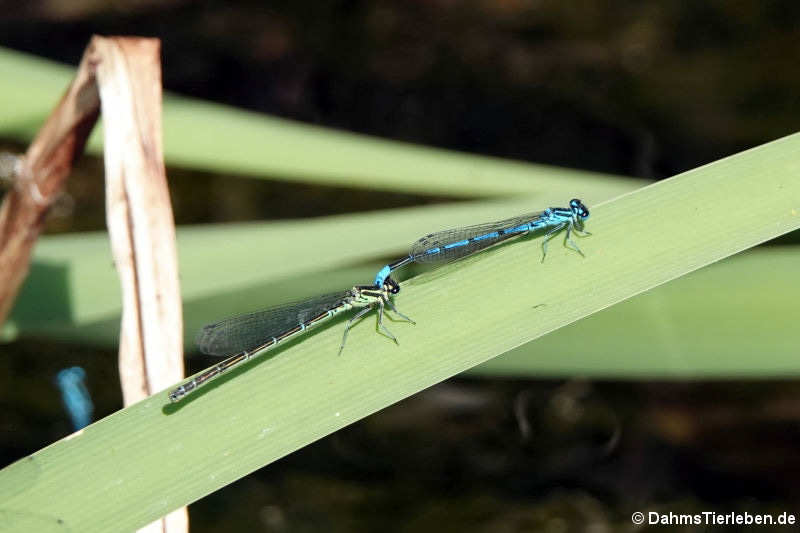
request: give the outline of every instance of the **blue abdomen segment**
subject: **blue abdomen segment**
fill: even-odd
[[[436,232],[423,237],[413,244],[410,255],[414,261],[422,263],[437,263],[454,261],[480,251],[500,242],[527,232],[535,228],[535,222],[541,213],[531,213],[500,221]]]

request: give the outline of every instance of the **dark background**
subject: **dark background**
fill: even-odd
[[[225,2],[147,1],[143,2],[55,1],[0,2],[0,45],[77,65],[92,33],[161,37],[165,90],[311,123],[456,150],[651,179],[663,178],[797,131],[799,92],[800,3],[760,1],[659,2],[651,1],[563,2],[496,0]],[[433,388],[316,443],[198,502],[190,508],[193,531],[442,531],[602,531],[631,528],[632,511],[775,513],[800,510],[796,445],[800,430],[800,387],[794,382],[623,382],[459,379]],[[98,417],[121,408],[115,352],[28,340],[2,347],[0,362],[0,461],[5,465],[71,432],[51,379],[58,369],[77,364],[86,368]],[[445,201],[439,198],[284,183],[278,179],[252,180],[169,168],[169,176],[178,224],[319,215]],[[104,228],[102,160],[85,156],[70,179],[68,208],[48,223],[50,233]],[[224,208],[210,200],[223,182],[227,197]],[[0,139],[2,149],[25,149],[12,139]],[[196,371],[209,361],[195,361]]]

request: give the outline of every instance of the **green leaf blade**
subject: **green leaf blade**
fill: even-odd
[[[33,512],[43,509],[62,518],[72,530],[90,531],[110,525],[118,529],[135,529],[175,508],[195,500],[319,438],[437,382],[627,298],[800,226],[800,184],[797,159],[800,136],[793,135],[591,208],[590,230],[595,235],[580,241],[586,260],[566,248],[552,246],[546,262],[540,263],[539,240],[521,240],[410,280],[395,300],[399,309],[418,321],[416,326],[396,322],[389,325],[401,343],[399,347],[374,332],[374,323],[366,319],[352,330],[344,355],[336,357],[342,327],[327,327],[215,384],[184,405],[169,406],[165,391],[100,421],[70,439],[62,440],[32,456],[39,472],[37,479],[5,501],[8,509]],[[12,466],[0,472],[0,485],[7,485]]]

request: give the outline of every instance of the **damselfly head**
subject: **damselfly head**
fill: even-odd
[[[583,220],[587,219],[589,216],[589,211],[587,207],[583,204],[581,200],[577,199],[572,199],[569,204],[572,211],[575,216]]]
[[[391,294],[396,294],[400,292],[400,287],[398,283],[390,277],[387,277],[384,281],[383,286],[384,290],[388,291]]]

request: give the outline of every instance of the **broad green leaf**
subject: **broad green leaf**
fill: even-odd
[[[215,383],[184,404],[169,406],[164,391],[93,424],[86,429],[0,471],[4,510],[19,514],[44,512],[74,531],[134,529],[178,507],[195,500],[319,438],[433,384],[616,303],[800,226],[800,182],[797,178],[800,135],[794,135],[686,173],[594,207],[589,227],[594,236],[579,240],[586,259],[565,248],[552,246],[546,262],[540,263],[538,241],[518,241],[407,281],[396,300],[398,308],[418,321],[416,326],[399,322],[389,324],[402,343],[398,347],[376,332],[368,319],[353,329],[344,355],[335,356],[343,325],[339,321]],[[625,343],[625,330],[616,331],[620,343]]]

